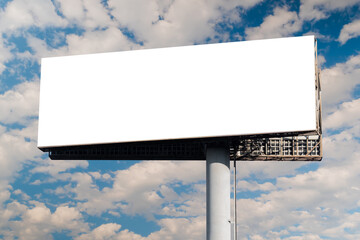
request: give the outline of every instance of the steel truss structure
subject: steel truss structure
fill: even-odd
[[[117,144],[96,145],[65,147],[60,147],[48,149],[50,158],[54,160],[167,160],[171,159],[182,160],[206,160],[206,145],[229,145],[231,159],[235,159],[238,161],[320,161],[322,158],[322,142],[321,135],[313,135],[309,136],[296,136],[251,138],[211,139],[213,140],[205,139],[193,141],[178,141],[156,142]]]
[[[232,145],[230,148],[231,159],[234,159],[234,155],[237,161],[305,161],[320,161],[322,158],[322,140],[320,135],[316,135],[314,136],[307,136],[285,137],[270,138],[244,139],[237,144]]]

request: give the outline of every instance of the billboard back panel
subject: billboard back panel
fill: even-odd
[[[232,136],[280,133],[293,133],[316,130],[315,73],[314,36],[299,37],[176,47],[61,57],[43,58],[41,64],[40,104],[39,117],[38,147],[43,148],[49,147],[98,144]]]

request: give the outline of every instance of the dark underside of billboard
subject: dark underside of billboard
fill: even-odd
[[[321,161],[322,157],[322,140],[321,135],[308,135],[289,136],[278,136],[258,136],[242,138],[238,137],[190,139],[184,140],[173,140],[145,142],[121,143],[102,144],[43,148],[41,150],[49,153],[49,157],[53,160],[206,160],[206,148],[209,146],[224,146],[229,148],[229,155],[232,160],[235,156],[237,161]]]

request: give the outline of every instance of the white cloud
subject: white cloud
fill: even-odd
[[[76,229],[76,228],[80,219],[81,222],[82,216],[81,214],[77,209],[66,206],[61,206],[56,209],[56,210],[51,216],[51,221],[57,228],[64,229]]]
[[[77,238],[77,240],[79,240],[84,239],[82,240],[89,239],[99,240],[106,239],[110,239],[111,237],[113,238],[116,234],[116,233],[121,227],[121,225],[112,223],[107,223],[109,224],[104,224],[98,227],[91,231],[91,233],[87,234],[83,234],[83,235]]]
[[[336,128],[360,125],[360,99],[356,99],[349,102],[345,102],[338,106],[338,110],[333,113],[327,117],[324,121],[324,127],[328,129],[332,129]]]
[[[338,40],[341,44],[345,44],[348,40],[360,36],[360,19],[357,19],[350,23],[343,26],[343,27],[341,30]]]
[[[6,186],[7,182],[3,180],[1,181],[0,182],[0,205],[4,202],[6,201],[10,198],[11,194],[9,190],[6,188],[9,188],[9,186]]]
[[[90,175],[95,179],[100,179],[101,178],[101,174],[98,172],[89,172]]]
[[[285,8],[280,8],[278,7],[274,9],[274,13],[266,17],[261,25],[257,27],[249,28],[245,29],[246,39],[248,40],[269,38],[286,37],[291,35],[301,30],[302,24],[296,12],[292,12]]]
[[[114,25],[107,10],[101,2],[97,0],[57,0],[58,5],[59,3],[59,8],[65,18],[69,20],[70,24],[75,24],[90,30],[95,28],[99,28],[108,27]]]
[[[287,237],[288,238],[284,238],[284,240],[305,240],[303,239],[310,240],[320,240],[322,239],[319,235],[315,234],[300,234],[302,235]]]
[[[45,173],[51,175],[53,181],[54,180],[55,181],[59,179],[64,180],[65,180],[64,176],[68,177],[70,176],[66,174],[62,176],[61,177],[61,173],[65,172],[70,169],[73,169],[78,167],[83,168],[87,168],[89,164],[88,165],[88,161],[80,161],[62,160],[58,160],[54,161],[49,159],[45,160],[43,160],[35,167],[30,171],[33,173]]]
[[[22,164],[28,160],[34,160],[39,158],[42,154],[37,148],[37,132],[38,122],[35,118],[38,116],[39,88],[39,81],[35,80],[36,81],[28,81],[18,84],[12,89],[0,95],[0,121],[7,124],[18,123],[25,125],[26,127],[19,129],[11,129],[7,130],[5,127],[1,127],[0,144],[0,180],[6,180],[4,184],[12,177],[13,177],[17,171],[21,170]],[[35,172],[48,172],[53,175],[57,174],[58,172],[79,166],[82,167],[87,167],[88,163],[84,161],[70,162],[72,161],[64,162],[63,161],[53,162],[44,160],[39,162],[40,165],[33,170]]]
[[[326,60],[324,56],[322,55],[318,55],[318,65],[320,68],[321,70],[322,66],[326,63]]]
[[[154,1],[138,0],[116,1],[110,0],[108,2],[112,15],[116,18],[120,25],[127,28],[133,33],[137,39],[144,42],[146,47],[159,47],[185,45],[193,44],[195,42],[200,43],[204,42],[207,38],[213,38],[216,34],[214,27],[217,22],[221,20],[223,16],[235,9],[238,6],[245,8],[249,8],[260,2],[260,0],[254,1],[243,0],[237,1],[223,1],[215,0],[207,1],[203,0],[199,1],[187,1],[181,0],[165,1]],[[238,21],[238,17],[236,16],[229,19]]]
[[[290,36],[301,30],[304,21],[319,20],[327,17],[329,12],[330,12],[352,6],[360,2],[359,0],[340,1],[334,0],[301,0],[300,10],[299,14],[294,11],[289,11],[287,7],[282,8],[278,7],[274,9],[274,13],[266,17],[261,25],[257,27],[247,28],[245,31],[247,41],[248,40],[270,38],[285,37]],[[340,41],[346,41],[350,36],[358,36],[358,24],[354,22],[344,30],[344,34],[339,37]],[[320,34],[315,34],[321,38],[325,37]]]
[[[111,175],[107,173],[103,174],[102,173],[102,178],[105,180],[110,180],[111,179]]]
[[[209,38],[213,38],[216,34],[214,27],[217,22],[232,13],[228,21],[239,21],[239,17],[235,10],[237,6],[249,8],[261,1],[252,1],[245,0],[231,1],[223,1],[213,0],[209,2],[204,0],[191,2],[181,0],[123,1],[108,1],[109,8],[104,7],[100,1],[92,0],[79,1],[57,0],[55,4],[65,19],[56,15],[55,8],[50,1],[42,0],[38,7],[29,8],[28,3],[24,8],[24,18],[29,18],[16,24],[11,20],[14,24],[13,29],[34,25],[41,27],[53,25],[55,21],[62,26],[70,26],[74,24],[80,27],[84,27],[86,31],[82,35],[70,34],[66,36],[67,46],[56,49],[50,48],[45,41],[28,35],[27,40],[30,47],[36,52],[32,57],[28,52],[19,54],[19,57],[40,59],[41,57],[65,55],[127,50],[141,47],[133,43],[133,39],[128,39],[118,28],[127,28],[133,33],[136,39],[144,42],[146,48],[179,45],[186,45],[203,42]],[[37,8],[42,8],[49,3],[48,12],[54,13],[46,19],[38,16],[36,25],[30,16],[37,16]],[[25,0],[15,0],[13,6],[23,6]],[[9,4],[4,14],[16,8]],[[115,20],[110,18],[111,14],[115,16]]]
[[[141,47],[133,42],[134,39],[128,39],[118,28],[127,28],[134,34],[136,39],[144,42],[146,48],[153,47],[161,47],[175,45],[185,45],[204,42],[208,38],[213,38],[216,34],[214,27],[218,21],[222,21],[224,16],[228,16],[230,12],[232,13],[229,21],[239,21],[239,17],[234,8],[239,6],[245,8],[249,8],[257,4],[261,0],[253,1],[246,0],[228,1],[223,1],[213,0],[209,2],[204,0],[189,3],[191,2],[181,0],[123,1],[108,1],[108,8],[98,1],[94,0],[77,1],[59,0],[54,2],[58,9],[63,15],[66,21],[55,14],[54,7],[50,1],[46,3],[51,5],[49,8],[56,16],[64,26],[70,26],[74,24],[77,26],[84,27],[86,31],[82,35],[70,34],[66,36],[67,46],[56,49],[53,49],[47,45],[45,41],[32,36],[26,36],[29,46],[35,51],[35,55],[31,55],[29,52],[18,54],[19,57],[35,59],[37,61],[42,57],[90,53],[104,52],[135,49]],[[37,26],[47,26],[52,23],[51,17],[48,22],[39,17]],[[23,4],[23,0],[16,0],[16,4],[20,6]],[[23,25],[19,24],[13,27],[16,29]],[[110,18],[111,15],[115,16],[115,20]],[[9,3],[8,9],[12,9]]]
[[[94,181],[93,174],[83,173],[73,173],[59,174],[58,180],[64,177],[76,183],[75,187],[66,186],[58,188],[54,193],[63,194],[71,193],[75,195],[75,199],[80,201],[78,207],[90,214],[99,214],[110,210],[114,212],[119,210],[123,213],[130,215],[140,214],[149,219],[154,219],[153,214],[161,214],[169,216],[186,216],[203,215],[205,211],[205,207],[203,203],[205,198],[205,188],[200,186],[204,184],[190,186],[191,192],[187,193],[176,193],[173,188],[177,186],[192,184],[205,179],[205,162],[195,162],[145,161],[133,165],[129,169],[117,171],[113,179],[106,179],[114,181],[112,187],[104,187],[101,191]]]
[[[276,229],[280,228],[288,231],[293,236],[288,239],[315,239],[319,236],[327,237],[337,239],[352,239],[360,233],[359,228],[359,221],[349,221],[359,215],[358,211],[360,194],[360,175],[358,174],[360,170],[358,162],[360,158],[360,145],[357,140],[345,131],[342,133],[324,138],[324,148],[325,156],[318,169],[301,174],[277,178],[274,190],[268,193],[263,193],[258,197],[250,199],[238,199],[239,223],[239,232],[242,237],[258,234],[258,237],[270,236],[269,234]],[[347,229],[351,229],[355,234],[346,234]]]
[[[126,0],[128,1],[114,1],[110,0],[108,3],[110,8],[112,9],[112,13],[123,26],[126,26],[132,30],[136,31],[136,33],[144,30],[144,27],[151,27],[151,24],[157,21],[159,15],[157,14],[158,10],[157,5],[155,1],[144,1],[140,0],[132,1]],[[173,4],[170,2],[165,5]],[[165,10],[160,11],[165,13]]]
[[[132,43],[118,28],[114,27],[110,27],[103,30],[96,30],[86,31],[83,35],[71,34],[67,35],[66,38],[67,45],[63,47],[57,48],[50,48],[44,40],[31,36],[27,36],[28,45],[34,50],[35,54],[28,57],[37,61],[44,57],[63,56],[79,54],[87,54],[103,52],[108,52],[126,50],[135,49],[140,47],[136,44]]]
[[[338,63],[334,66],[330,68],[322,70],[321,74],[322,92],[323,110],[324,116],[335,110],[336,105],[342,102],[351,100],[352,94],[355,86],[360,84],[360,78],[357,76],[360,76],[360,55],[356,55],[351,57],[344,63]]]
[[[23,219],[24,217],[24,220],[29,222],[30,223],[35,223],[48,222],[50,221],[51,213],[50,209],[49,209],[43,204],[37,204],[39,205],[31,209],[28,209],[25,213]]]
[[[19,196],[20,196],[20,199],[25,200],[30,200],[30,196],[25,193],[21,190],[19,189],[17,189],[15,190],[11,193]]]
[[[118,171],[113,186],[112,192],[117,195],[119,199],[123,199],[129,203],[122,211],[128,214],[138,214],[142,213],[150,217],[149,214],[158,213],[161,208],[162,203],[166,203],[169,199],[171,201],[173,197],[173,193],[167,194],[163,188],[164,197],[153,201],[153,197],[158,198],[157,189],[161,190],[161,186],[165,184],[174,183],[178,182],[185,185],[205,179],[205,166],[204,162],[166,162],[162,161],[158,162],[147,162],[149,161],[134,165],[127,170]],[[186,201],[189,197],[184,196],[186,199],[179,199],[179,203]]]
[[[83,234],[76,238],[74,239],[77,240],[85,240],[89,239],[100,240],[114,240],[118,239],[125,240],[146,240],[143,237],[127,230],[119,231],[121,227],[121,225],[113,223],[107,223],[109,224],[104,224],[96,228],[89,233]]]
[[[31,141],[35,142],[37,141],[38,125],[38,120],[36,119],[34,119],[30,121],[29,122],[26,127],[25,127],[21,129],[10,129],[9,128],[8,133],[14,136],[27,139],[27,141]]]
[[[0,124],[0,193],[2,190],[1,200],[6,200],[6,196],[8,196],[9,182],[16,176],[17,172],[21,170],[24,163],[28,161],[40,160],[41,152],[36,148],[37,130],[37,121],[33,118],[37,116],[38,108],[38,93],[39,85],[38,81],[32,81],[28,82],[24,82],[16,86],[12,89],[0,95],[0,122],[10,124],[15,123],[19,123],[26,126],[20,129],[8,129]]]
[[[39,90],[39,81],[35,80],[36,81],[27,81],[17,85],[12,89],[0,95],[0,122],[7,124],[16,123],[26,124],[32,117],[36,117],[38,114]]]
[[[83,4],[84,4],[83,1],[77,0],[56,0],[56,4],[57,2],[59,6],[59,9],[64,16],[66,18],[70,20],[75,20],[80,22],[80,21],[84,19],[85,15],[85,10]]]
[[[256,182],[250,182],[242,180],[243,181],[238,181],[237,184],[239,186],[239,190],[246,191],[270,191],[276,189],[274,185],[272,183],[268,182],[266,182],[262,184],[260,184]]]
[[[237,162],[238,173],[237,174],[238,179],[246,178],[253,176],[259,179],[271,179],[282,176],[291,174],[295,174],[297,169],[302,166],[308,164],[304,162],[296,162],[281,161],[277,162],[277,161],[273,162],[273,161],[269,162],[259,161],[246,161],[244,162]]]
[[[157,223],[163,228],[157,232],[152,233],[145,239],[150,240],[154,240],[171,239],[175,240],[190,239],[205,239],[205,231],[206,227],[205,216],[190,218],[168,218],[162,219]]]
[[[89,31],[85,33],[81,36],[75,35],[67,35],[68,50],[68,54],[82,54],[102,52],[107,52],[125,50],[129,50],[134,48],[138,48],[137,45],[132,43],[119,29],[114,27],[110,27],[105,30]]]
[[[81,235],[74,239],[79,240],[91,239],[98,240],[157,240],[170,239],[174,240],[191,239],[205,239],[205,217],[201,217],[189,218],[165,218],[158,221],[158,223],[161,227],[161,230],[151,233],[148,237],[143,237],[128,230],[127,229],[121,230],[121,225],[113,223],[104,224],[96,228],[90,232]]]
[[[54,213],[51,213],[50,209],[42,203],[33,201],[29,203],[33,205],[32,207],[13,201],[7,205],[5,210],[0,209],[1,214],[0,219],[5,221],[0,224],[0,235],[4,235],[6,240],[15,238],[23,240],[52,239],[52,235],[51,234],[57,231],[70,231],[69,236],[75,236],[83,232],[89,231],[88,223],[84,223],[81,213],[76,209],[66,206],[57,207]],[[22,220],[14,220],[15,216]]]
[[[156,1],[131,0],[125,1],[115,1],[109,0],[109,6],[112,10],[112,14],[114,15],[121,26],[126,27],[135,34],[136,38],[145,42],[147,47],[164,46],[171,44],[178,45],[191,44],[195,41],[201,41],[203,38],[213,34],[213,29],[208,23],[209,17],[212,13],[211,8],[202,1],[191,2],[185,1],[161,1],[159,6]],[[158,20],[161,13],[163,20]],[[161,5],[164,9],[159,9]]]
[[[300,11],[300,17],[305,20],[317,20],[325,18],[327,18],[329,14],[329,12],[336,10],[340,10],[350,6],[352,6],[360,2],[359,0],[348,0],[344,1],[332,0],[301,0]]]
[[[6,68],[4,64],[12,58],[12,55],[10,51],[11,49],[11,47],[7,46],[5,46],[5,41],[0,35],[0,53],[1,57],[0,62],[0,76],[2,73]],[[0,83],[1,85],[1,81]]]
[[[333,135],[323,138],[323,146],[324,156],[327,160],[326,164],[329,166],[344,166],[348,162],[352,163],[353,159],[352,154],[358,152],[360,148],[359,142],[355,141],[357,136],[352,133],[352,128],[343,131],[338,134]],[[359,132],[356,133],[359,135]]]
[[[34,128],[38,126],[34,124],[30,124],[29,126],[24,128],[21,130],[11,130],[1,134],[0,137],[0,191],[7,187],[8,182],[13,179],[16,175],[16,173],[22,169],[22,165],[27,161],[41,160],[38,158],[43,154],[36,148],[36,140],[32,138],[26,139],[32,135],[27,133],[32,132]]]
[[[32,26],[40,27],[41,28],[49,26],[64,26],[65,22],[62,18],[57,15],[54,7],[51,1],[47,0],[37,0],[36,3],[23,0],[15,0],[9,2],[6,6],[4,10],[0,10],[0,20],[1,24],[0,29],[1,32],[8,31],[15,31],[21,28],[24,28]]]
[[[267,239],[279,239],[277,238],[285,236],[289,235],[289,232],[287,230],[283,230],[279,231],[271,231],[266,235]]]

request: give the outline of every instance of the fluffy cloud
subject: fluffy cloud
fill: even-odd
[[[56,210],[51,216],[51,221],[57,228],[68,229],[76,229],[78,226],[79,219],[81,223],[82,216],[80,212],[77,209],[66,206],[61,206],[56,209]],[[83,226],[84,230],[88,228],[86,226],[84,223]]]
[[[8,186],[8,181],[12,180],[15,176],[17,171],[21,170],[24,163],[29,160],[33,161],[39,158],[42,154],[36,147],[36,141],[33,137],[33,133],[36,128],[38,124],[34,123],[26,127],[21,130],[8,130],[0,134],[0,191],[4,190]]]
[[[335,104],[338,104],[342,102],[351,100],[354,88],[356,85],[360,84],[360,80],[358,76],[360,75],[360,55],[356,55],[351,57],[344,63],[339,63],[332,67],[327,69],[325,69],[321,72],[322,92],[322,99],[324,108],[323,108],[325,116],[334,110]]]
[[[75,26],[84,28],[85,32],[78,34],[71,34],[61,37],[66,39],[67,46],[54,49],[47,45],[46,41],[28,34],[26,36],[29,47],[34,50],[35,55],[26,52],[18,55],[20,57],[30,58],[37,61],[42,57],[77,54],[127,50],[141,47],[133,42],[139,41],[144,43],[144,47],[160,47],[178,45],[187,45],[195,43],[200,43],[213,38],[217,34],[214,27],[220,21],[224,21],[224,16],[232,16],[226,21],[238,21],[239,17],[235,7],[249,8],[257,4],[260,0],[254,1],[244,0],[230,1],[206,0],[190,2],[181,0],[123,1],[109,1],[105,3],[95,0],[76,1],[60,0],[54,1],[55,7],[51,1],[42,0],[35,4],[30,4],[23,0],[16,0],[9,3],[0,14],[2,22],[9,22],[7,29],[15,30],[32,26],[36,26],[41,28],[49,26]],[[130,37],[125,36],[123,32],[128,32]],[[3,64],[7,61],[4,57]],[[22,16],[15,19],[14,16]]]
[[[95,30],[87,31],[81,35],[74,34],[70,34],[66,36],[66,41],[67,45],[63,47],[57,48],[52,48],[47,45],[46,41],[29,35],[27,39],[29,47],[36,53],[33,55],[27,57],[37,61],[44,57],[63,56],[79,54],[87,54],[103,52],[108,52],[126,50],[134,49],[139,48],[139,45],[135,44],[126,37],[118,28],[114,27],[110,27],[103,30]]]
[[[257,27],[251,28],[247,28],[245,31],[246,37],[248,40],[269,38],[286,37],[292,35],[292,34],[301,30],[302,24],[296,12],[292,12],[285,8],[275,8],[273,14],[266,17],[261,25]]]
[[[0,20],[1,24],[0,29],[1,32],[19,30],[17,29],[33,26],[39,27],[41,28],[49,26],[65,26],[65,21],[60,17],[56,13],[55,8],[51,1],[47,0],[37,0],[36,4],[25,0],[15,0],[9,2],[6,6],[4,10],[0,10]]]
[[[56,0],[59,6],[59,10],[70,23],[71,24],[75,24],[90,30],[95,28],[99,28],[108,27],[114,25],[111,19],[108,11],[105,7],[100,1],[94,0]]]
[[[345,1],[331,0],[301,0],[300,11],[300,17],[305,20],[319,20],[328,17],[329,13],[331,11],[343,9],[347,7],[352,6],[360,2],[359,0],[349,0]]]
[[[360,135],[358,107],[359,99],[351,100],[351,91],[358,84],[359,64],[358,56],[353,56],[345,63],[341,63],[329,69],[325,69],[322,74],[324,99],[327,115],[324,121],[324,126],[328,128],[335,128],[348,127],[338,134],[325,137],[323,143],[325,157],[317,170],[291,176],[276,176],[276,185],[266,182],[261,184],[254,182],[240,181],[240,191],[264,191],[261,195],[252,199],[238,199],[239,217],[239,232],[242,237],[253,239],[275,239],[281,236],[284,239],[321,239],[325,237],[336,239],[356,239],[359,234],[359,221],[355,220],[359,214],[358,210],[360,193],[360,177],[357,163],[360,157],[360,145],[357,139]],[[256,163],[264,169],[266,163]],[[285,229],[280,232],[274,232],[274,229]],[[337,104],[345,99],[349,99],[350,101]],[[269,163],[269,167],[276,163]],[[249,170],[253,174],[257,171]],[[239,172],[244,171],[242,166]],[[260,173],[257,177],[262,177]],[[332,106],[332,110],[328,109]]]
[[[243,191],[249,190],[250,191],[270,191],[275,189],[275,187],[272,183],[268,182],[266,182],[262,184],[260,184],[256,182],[250,182],[242,180],[243,181],[237,181],[237,183],[239,187],[240,190]]]
[[[239,232],[243,237],[250,236],[267,236],[270,238],[274,233],[274,229],[285,229],[284,237],[292,235],[289,239],[305,239],[309,236],[327,237],[337,239],[356,239],[355,235],[360,234],[359,229],[359,221],[352,222],[348,219],[355,219],[359,214],[358,210],[360,193],[360,183],[359,167],[357,163],[360,157],[360,145],[356,138],[344,130],[342,133],[324,138],[324,146],[325,158],[317,170],[311,171],[305,173],[292,176],[278,177],[271,192],[267,193],[263,193],[258,197],[250,199],[238,199],[239,223]],[[264,184],[249,184],[243,183],[246,189],[251,191],[264,190]],[[350,230],[353,234],[346,234]]]
[[[37,116],[38,108],[38,92],[39,86],[38,81],[33,81],[29,82],[24,82],[16,86],[12,89],[0,95],[0,202],[6,201],[9,196],[9,187],[8,183],[16,176],[16,173],[22,169],[22,165],[27,161],[39,160],[42,153],[36,148],[37,130],[37,120],[32,119]],[[25,127],[18,129],[11,129],[1,125],[2,122],[8,124],[19,123]]]
[[[0,95],[0,122],[7,124],[16,123],[26,124],[32,118],[38,116],[39,90],[39,81],[27,81],[17,85],[12,89]]]
[[[88,231],[89,227],[83,220],[81,213],[76,209],[66,206],[57,207],[54,213],[51,213],[50,209],[42,203],[33,201],[29,203],[32,207],[13,201],[7,205],[6,210],[0,210],[2,214],[0,218],[3,225],[0,224],[0,235],[5,236],[5,239],[11,239],[15,238],[23,240],[40,239],[52,239],[52,232],[70,231],[70,236],[75,236],[81,233]],[[14,220],[14,218],[20,218],[22,221]]]
[[[11,188],[11,186],[7,185],[7,181],[1,180],[0,181],[0,205],[4,202],[8,200],[9,199],[11,194],[8,188]]]
[[[66,232],[76,240],[90,239],[101,240],[124,240],[128,239],[135,240],[139,240],[184,239],[203,239],[205,236],[205,217],[179,218],[165,218],[158,221],[161,228],[160,230],[152,233],[147,237],[143,237],[126,229],[121,229],[121,225],[114,223],[103,224],[90,231],[88,224],[84,222],[82,214],[76,209],[65,205],[57,207],[55,211],[51,212],[49,208],[42,203],[34,201],[30,202],[31,207],[20,203],[16,201],[7,204],[6,210],[0,209],[0,233],[7,239],[17,238],[22,240],[35,239],[52,239],[51,234],[55,232]],[[19,217],[22,220],[12,220]]]
[[[90,31],[81,36],[75,35],[67,35],[68,50],[67,54],[81,54],[90,53],[105,52],[125,50],[130,50],[134,48],[139,48],[129,40],[119,29],[114,27],[110,27],[105,30]]]
[[[340,1],[334,0],[302,0],[299,13],[290,11],[286,8],[275,8],[273,14],[266,17],[261,25],[257,27],[247,28],[245,32],[247,40],[268,38],[285,37],[289,36],[301,30],[304,21],[319,20],[327,17],[330,12],[352,6],[360,2],[359,0]],[[340,42],[344,43],[349,39],[359,35],[359,24],[357,20],[347,25],[345,25],[339,37]]]
[[[277,161],[273,162],[255,161],[246,161],[244,162],[237,162],[237,167],[238,171],[237,175],[238,179],[248,178],[253,176],[259,179],[272,179],[283,176],[291,174],[295,174],[297,169],[307,164],[308,163],[302,162],[293,162],[281,161],[277,162]],[[251,188],[250,186],[247,187]]]
[[[169,0],[147,1],[142,0],[114,1],[108,1],[109,6],[112,10],[111,13],[117,20],[121,26],[125,27],[134,33],[136,39],[144,42],[146,47],[157,47],[185,45],[204,42],[208,38],[212,39],[216,34],[214,27],[217,22],[221,21],[223,16],[230,12],[238,6],[244,8],[249,8],[257,4],[260,0],[254,1],[243,0],[237,1],[220,1],[216,0],[206,1],[203,0],[199,1]]]
[[[52,182],[60,180],[65,181],[63,180],[68,180],[72,177],[71,176],[70,174],[65,174],[63,173],[71,169],[78,168],[87,168],[89,164],[88,163],[87,161],[77,161],[59,160],[55,161],[48,159],[44,160],[43,160],[36,165],[31,171],[33,173],[41,173],[48,174],[52,177],[48,180],[43,180],[43,182],[38,179],[39,181],[32,183],[35,184],[39,184],[45,182]]]
[[[127,229],[121,230],[121,225],[113,223],[104,224],[96,228],[89,233],[83,234],[74,239],[79,240],[91,239],[98,240],[156,240],[171,239],[175,240],[190,239],[205,239],[205,217],[197,217],[195,218],[166,218],[162,219],[157,223],[161,226],[161,230],[152,233],[146,237],[142,237],[142,236],[129,231]]]
[[[190,218],[167,218],[160,220],[158,224],[163,228],[160,231],[152,233],[145,240],[154,240],[171,239],[175,240],[190,239],[205,239],[205,226],[206,224],[204,215],[200,217]]]
[[[359,19],[347,24],[342,27],[338,40],[341,44],[345,44],[349,39],[358,37],[360,34],[360,19]]]
[[[115,172],[115,176],[111,181],[113,187],[106,187],[99,189],[94,180],[93,173],[81,173],[79,172],[71,174],[67,173],[59,174],[58,179],[62,179],[62,175],[76,183],[75,187],[66,186],[58,188],[54,192],[60,194],[66,194],[70,193],[75,194],[75,199],[80,201],[78,207],[90,214],[100,214],[106,211],[120,211],[125,214],[132,215],[141,214],[147,218],[154,220],[153,214],[160,214],[168,216],[186,216],[203,215],[205,211],[204,201],[205,195],[205,188],[203,184],[190,185],[205,179],[205,167],[204,162],[172,162],[168,161],[152,162],[145,161],[133,165],[128,169]],[[188,193],[176,193],[173,188],[177,186],[179,187],[183,186],[190,187],[191,191]]]
[[[349,102],[345,102],[341,104],[338,108],[339,109],[327,117],[324,121],[324,127],[330,129],[360,125],[360,99],[356,99]]]
[[[10,51],[11,49],[11,47],[7,46],[4,45],[5,41],[1,36],[0,39],[0,53],[1,57],[0,62],[0,75],[6,68],[4,64],[13,57]],[[1,85],[1,81],[0,83]]]
[[[41,57],[90,53],[127,50],[141,47],[133,42],[139,41],[144,42],[144,47],[160,47],[178,45],[186,45],[203,42],[207,39],[212,38],[216,35],[215,28],[216,23],[223,20],[223,16],[230,12],[234,12],[236,7],[249,8],[256,4],[261,0],[253,1],[244,0],[232,1],[221,1],[213,0],[209,2],[204,0],[200,1],[191,2],[180,0],[172,1],[168,0],[148,1],[136,0],[138,1],[107,1],[108,7],[98,1],[93,0],[79,1],[58,0],[54,2],[59,11],[64,17],[63,19],[56,15],[60,22],[66,26],[76,25],[85,29],[85,32],[79,35],[75,34],[70,34],[66,36],[67,46],[59,49],[52,49],[47,45],[45,41],[32,36],[27,36],[28,44],[36,53],[36,60]],[[238,20],[238,14],[232,14],[230,21]],[[129,38],[124,35],[122,31],[129,31],[131,36],[135,36]],[[54,6],[48,9],[54,10]],[[17,24],[14,29],[18,28]],[[113,20],[111,16],[115,17]]]
[[[77,240],[85,240],[89,239],[100,240],[115,240],[119,239],[126,240],[145,240],[145,238],[144,238],[139,235],[134,233],[127,230],[125,230],[119,231],[121,227],[121,225],[113,223],[107,223],[109,224],[104,224],[96,228],[89,233],[83,234],[76,238],[74,239]]]

